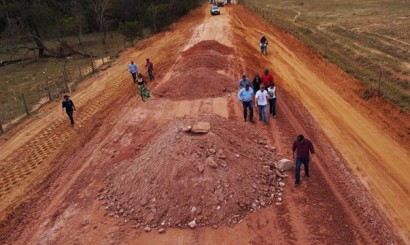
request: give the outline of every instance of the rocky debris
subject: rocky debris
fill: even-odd
[[[163,234],[161,233],[165,233],[166,229],[162,228],[160,228],[159,230],[158,228],[158,233]]]
[[[152,229],[148,226],[147,226],[143,229],[147,232],[150,232],[151,230]]]
[[[195,219],[193,220],[192,221],[188,223],[188,226],[193,229],[194,228],[197,226],[196,220]]]
[[[134,228],[138,227],[144,230],[153,229],[159,230],[171,227],[184,228],[191,228],[207,226],[212,227],[219,227],[223,225],[235,225],[241,222],[246,214],[250,212],[256,212],[265,207],[281,203],[278,198],[284,199],[282,184],[285,174],[276,169],[274,163],[278,161],[276,154],[271,150],[254,141],[259,135],[255,128],[250,128],[245,125],[216,116],[201,116],[201,120],[187,117],[177,119],[171,122],[136,155],[124,160],[106,176],[105,188],[98,193],[97,197],[104,206],[107,215],[125,220]],[[188,134],[178,130],[185,125],[193,125],[197,121],[206,121],[215,126],[206,134]]]
[[[293,163],[291,160],[287,159],[282,159],[278,161],[277,165],[277,169],[282,170],[280,171],[284,171],[291,170],[292,169],[294,164]]]
[[[213,157],[212,156],[208,157],[205,161],[205,164],[211,167],[212,168],[217,168],[218,166],[219,165],[215,162]]]
[[[157,86],[154,91],[160,97],[164,97],[176,100],[195,99],[222,96],[231,92],[236,91],[236,84],[232,83],[232,78],[228,75],[215,72],[216,70],[221,69],[229,62],[226,56],[219,53],[231,53],[233,49],[213,40],[204,40],[194,45],[194,46],[183,52],[182,58],[180,60],[174,67],[176,71],[175,76]],[[192,83],[195,82],[195,89],[192,89]],[[209,79],[209,74],[212,74],[212,79]],[[210,49],[202,49],[205,47]]]
[[[193,126],[191,130],[191,132],[196,133],[205,133],[209,132],[211,127],[209,122],[199,122]]]
[[[192,126],[187,126],[179,128],[179,131],[186,132],[188,132],[192,130]]]

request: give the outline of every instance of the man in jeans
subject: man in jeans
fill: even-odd
[[[246,123],[247,119],[247,108],[249,108],[250,116],[249,115],[249,120],[252,122],[254,122],[253,117],[253,111],[252,98],[253,90],[250,86],[250,84],[246,84],[244,88],[240,89],[238,96],[239,101],[241,101],[243,105],[244,120]]]
[[[75,122],[74,123],[73,113],[76,109],[73,102],[72,101],[69,97],[68,95],[64,95],[64,101],[62,103],[62,110],[64,114],[64,110],[65,110],[70,119],[71,126],[73,126]]]
[[[312,157],[310,154],[314,154],[315,153],[313,145],[310,140],[303,138],[305,137],[301,134],[297,136],[297,140],[293,143],[292,152],[293,150],[293,156],[295,159],[295,150],[296,152],[296,161],[295,180],[295,184],[298,185],[300,184],[300,171],[301,165],[303,162],[305,173],[305,175],[308,179],[309,175],[309,162]]]
[[[260,89],[256,94],[255,97],[256,105],[258,106],[259,116],[259,120],[262,121],[262,118],[265,124],[267,123],[267,107],[268,95],[263,84],[262,86],[261,84]]]
[[[153,69],[153,65],[152,61],[150,61],[147,57],[146,62],[146,67],[148,71],[149,77],[151,81],[154,80]]]

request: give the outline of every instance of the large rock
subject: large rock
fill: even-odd
[[[292,170],[290,169],[292,169],[294,164],[293,161],[292,161],[288,159],[283,159],[279,160],[279,161],[277,165],[277,168],[282,171]]]
[[[211,127],[209,122],[199,122],[193,126],[191,130],[191,132],[196,133],[205,133],[209,132]]]

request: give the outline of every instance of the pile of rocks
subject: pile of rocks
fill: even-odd
[[[190,119],[180,119],[169,124],[162,134],[147,145],[137,157],[125,161],[115,169],[107,176],[106,187],[100,190],[98,196],[107,211],[107,215],[118,217],[131,224],[136,228],[143,228],[146,232],[154,228],[163,233],[167,227],[193,228],[205,226],[211,226],[215,228],[221,225],[234,225],[240,223],[245,215],[250,212],[255,212],[262,208],[273,204],[282,205],[286,174],[283,171],[287,165],[278,160],[274,147],[269,146],[266,140],[260,139],[255,129],[248,129],[245,125],[232,122],[217,116],[207,116],[206,120]],[[202,120],[200,134],[195,134],[192,129],[198,128],[195,122]]]

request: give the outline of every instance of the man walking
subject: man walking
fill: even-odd
[[[250,84],[246,84],[245,87],[240,90],[238,94],[238,100],[242,102],[243,106],[244,121],[246,122],[247,120],[247,110],[249,107],[249,120],[252,122],[254,122],[253,117],[253,111],[252,98],[253,90],[250,86]]]
[[[259,88],[261,89],[256,93],[255,98],[256,105],[258,106],[259,116],[259,118],[260,122],[263,118],[264,123],[267,123],[267,105],[268,95],[266,91],[264,86],[263,85]]]
[[[268,95],[269,103],[269,111],[271,115],[275,118],[276,116],[276,88],[274,83],[272,83],[270,87],[269,87],[267,91]]]
[[[136,81],[138,71],[138,67],[135,63],[134,65],[134,61],[132,59],[131,61],[128,69],[132,76],[134,84]]]
[[[245,76],[247,75],[243,75],[241,80],[239,81],[238,85],[240,90],[244,88],[245,88],[246,85],[249,85],[251,88],[251,81]]]
[[[77,110],[76,109],[72,100],[68,98],[70,97],[68,95],[64,95],[64,101],[62,103],[62,110],[64,114],[64,108],[66,112],[70,119],[71,125],[73,126],[74,124],[73,111]]]
[[[262,80],[262,82],[266,89],[270,87],[274,82],[273,76],[270,74],[268,69],[266,69],[265,68],[264,73],[261,78]]]
[[[146,67],[148,71],[149,77],[151,81],[154,80],[153,69],[153,64],[147,57],[146,62]]]
[[[296,153],[296,161],[295,180],[295,184],[298,185],[300,184],[300,171],[301,165],[303,162],[305,173],[305,175],[308,179],[309,175],[309,163],[312,158],[311,154],[315,153],[313,145],[310,140],[303,138],[305,137],[301,134],[297,136],[297,140],[293,143],[292,152],[293,150],[293,156],[295,159],[295,151]]]

